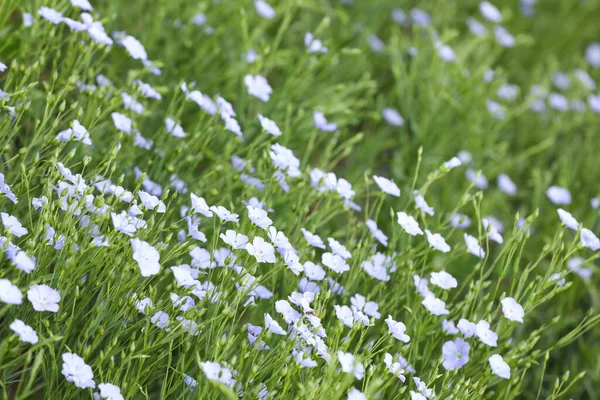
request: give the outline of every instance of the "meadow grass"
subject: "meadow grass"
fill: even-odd
[[[433,2],[280,0],[269,3],[247,0],[166,1],[4,0],[0,3],[0,241],[4,253],[0,270],[0,398],[217,399],[591,399],[600,398],[600,294],[597,288],[599,213],[598,166],[600,96],[594,80],[600,79],[600,1],[447,1]]]

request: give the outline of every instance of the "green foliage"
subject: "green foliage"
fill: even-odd
[[[589,66],[583,53],[598,36],[599,0],[537,2],[534,17],[524,17],[515,1],[496,1],[506,27],[516,38],[515,48],[502,48],[494,39],[492,22],[486,22],[488,37],[471,35],[465,23],[469,16],[482,20],[476,1],[444,1],[418,5],[433,16],[430,27],[396,24],[389,15],[396,6],[408,12],[415,3],[357,0],[350,6],[338,1],[274,0],[275,19],[262,19],[250,0],[95,1],[93,14],[109,35],[120,30],[139,39],[160,76],[116,43],[109,47],[94,42],[86,32],[72,32],[65,23],[54,25],[37,15],[42,4],[80,21],[80,11],[65,0],[0,1],[0,60],[9,68],[0,74],[0,170],[19,203],[0,193],[0,210],[17,218],[29,232],[20,239],[1,226],[5,256],[1,257],[0,279],[8,279],[24,293],[21,305],[0,304],[0,398],[90,398],[96,390],[78,388],[61,374],[63,353],[78,353],[93,370],[95,382],[115,383],[126,399],[171,399],[256,398],[265,384],[271,399],[345,399],[353,386],[372,399],[405,399],[417,388],[409,372],[404,383],[385,369],[384,353],[402,354],[440,399],[539,399],[600,398],[598,254],[581,245],[580,233],[563,228],[545,189],[554,184],[568,188],[574,200],[567,208],[583,226],[598,233],[598,212],[589,202],[597,195],[598,116],[589,105],[585,111],[531,110],[533,85],[585,102],[591,92],[572,73],[579,68],[600,80],[600,71]],[[244,203],[254,196],[264,203],[277,230],[284,232],[302,262],[322,263],[323,250],[308,245],[300,228],[340,241],[351,253],[348,271],[340,275],[325,267],[330,281],[345,288],[342,294],[325,279],[311,306],[326,332],[330,363],[311,351],[317,367],[301,368],[292,353],[311,346],[291,334],[282,337],[263,330],[256,342],[270,346],[270,351],[248,343],[248,324],[264,326],[265,312],[287,328],[274,304],[299,290],[299,279],[278,255],[275,264],[260,263],[243,248],[221,258],[220,248],[229,248],[218,236],[227,229],[268,240],[267,233],[250,221]],[[134,235],[159,250],[161,271],[145,278],[133,257],[131,238],[115,229],[111,214],[129,210],[130,205],[92,185],[101,177],[132,192],[148,226]],[[441,320],[459,321],[489,321],[499,340],[495,349],[472,337],[468,363],[456,372],[442,367],[442,345],[453,338],[442,330]],[[184,313],[174,306],[170,294],[189,295],[192,290],[178,285],[169,267],[192,263],[190,253],[196,246],[208,250],[210,262],[234,262],[248,274],[224,266],[200,269],[199,282],[215,284]],[[445,270],[458,279],[458,287],[448,291],[429,285],[450,313],[435,317],[425,307],[412,279]],[[225,129],[219,112],[212,116],[187,97],[181,83],[214,99],[217,94],[232,102],[244,139]],[[381,318],[348,329],[336,316],[334,305],[349,305],[356,293],[378,303]],[[361,212],[352,210],[335,191],[317,190],[310,180],[313,167],[350,181]],[[276,142],[292,151],[300,161],[300,177],[287,177],[289,192],[280,187],[270,152]],[[445,254],[432,248],[424,236],[410,236],[396,222],[399,210],[415,217],[422,229],[441,234],[453,249]],[[35,311],[25,294],[34,284],[45,284],[61,292],[58,313]],[[239,224],[201,216],[189,210],[191,193],[239,214]],[[464,149],[474,156],[469,168],[483,171],[492,184],[482,191],[465,178],[465,165],[450,170],[442,164]],[[449,223],[454,212],[469,215],[473,224],[465,231],[477,238],[487,256],[481,259],[467,252],[462,230]],[[201,365],[207,361],[216,361],[236,372],[234,388],[207,379]],[[149,191],[147,178],[161,186],[165,214],[143,208],[137,191]],[[243,79],[247,74],[264,76],[274,91],[266,103],[249,94]],[[150,150],[139,148],[135,135],[118,131],[111,116],[114,111],[128,116],[142,136],[154,142]],[[382,281],[369,276],[362,265],[378,251],[387,257],[390,280]],[[366,369],[362,381],[339,370],[338,350],[354,354]],[[89,132],[93,145],[56,140],[77,119]],[[58,162],[85,179],[85,191],[67,196]],[[523,325],[504,318],[500,301],[507,296],[516,299],[526,312]],[[35,260],[36,270],[26,274],[7,257],[12,243]],[[491,241],[480,221],[491,214],[504,223],[503,245]],[[8,326],[18,318],[35,330],[40,340],[34,345],[22,342]],[[384,320],[389,315],[406,325],[410,344],[393,339]],[[393,179],[403,192],[399,198],[384,194],[372,180],[373,174]],[[512,369],[508,381],[493,374],[487,359],[499,353]],[[511,176],[519,189],[510,197],[493,183],[500,172]],[[593,276],[584,280],[567,267],[573,257],[583,257]],[[200,216],[198,229],[206,235],[206,244],[185,235],[190,215]],[[339,128],[332,133],[318,130],[313,120],[313,111],[320,111]],[[308,52],[303,41],[309,31],[329,49],[326,54]],[[371,218],[389,238],[388,247],[377,243],[364,222]],[[284,135],[275,138],[260,127],[258,113],[275,121]],[[385,107],[397,109],[405,120],[403,126],[391,126],[381,115]],[[570,88],[562,92],[552,86],[552,76],[560,70],[570,75]],[[434,37],[453,48],[457,61],[445,62],[439,55]],[[496,92],[506,84],[518,84],[519,92],[514,100],[499,100]],[[418,190],[436,211],[432,217],[415,207],[414,190]],[[125,92],[145,106],[140,115],[124,108],[121,94]],[[61,251],[46,241],[47,224],[66,240]],[[249,293],[261,284],[274,295],[248,305]],[[485,106],[489,98],[501,103],[506,118],[495,119]],[[185,138],[173,137],[164,122],[171,117],[185,129]],[[147,99],[135,81],[149,82],[163,99]],[[160,310],[170,315],[170,324],[161,330],[150,319]],[[367,40],[374,33],[386,44],[382,52],[373,52]],[[188,333],[177,316],[198,324],[198,335]],[[241,180],[242,173],[261,180],[264,191]],[[94,245],[92,228],[109,243],[108,248]],[[153,305],[140,313],[135,301],[150,297]],[[31,202],[43,195],[49,200],[38,213]],[[23,26],[22,11],[34,15],[32,27]],[[199,382],[193,392],[183,382],[187,375]],[[245,54],[252,49],[259,55],[254,63],[246,62]],[[242,172],[231,161],[234,156],[247,161]],[[187,192],[173,186],[174,175],[187,185]],[[206,14],[204,25],[193,24],[195,14]],[[483,78],[490,68],[496,72],[491,83]],[[111,85],[100,85],[99,74],[113,81]]]

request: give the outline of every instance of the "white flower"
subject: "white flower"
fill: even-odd
[[[389,314],[388,317],[385,321],[388,327],[389,333],[395,338],[407,344],[410,340],[410,336],[405,334],[406,328],[405,324],[401,322],[394,320]]]
[[[577,231],[579,227],[579,222],[573,217],[571,213],[568,212],[561,208],[560,207],[557,211],[559,215],[559,217],[561,221],[564,226],[575,231]]]
[[[217,106],[210,97],[204,94],[197,90],[190,92],[186,92],[186,97],[190,100],[194,102],[204,111],[210,115],[215,115],[218,109]],[[228,114],[227,117],[231,117]]]
[[[105,399],[112,400],[123,400],[124,398],[121,392],[119,387],[113,384],[107,383],[101,383],[97,386],[100,390],[100,396]]]
[[[304,41],[305,45],[310,53],[326,53],[328,52],[328,48],[324,46],[323,47],[322,41],[318,39],[314,39],[313,34],[309,32],[307,32],[304,37]]]
[[[202,242],[206,243],[207,241],[206,235],[202,232],[199,231],[198,227],[199,223],[193,218],[190,216],[186,218],[188,227],[188,232],[191,237]]]
[[[503,314],[507,319],[518,322],[523,323],[524,312],[523,308],[515,299],[510,297],[506,297],[501,301]]]
[[[470,345],[461,338],[457,338],[453,341],[445,342],[442,348],[443,366],[446,370],[450,371],[462,368],[469,360],[469,355]]]
[[[457,280],[450,274],[444,271],[438,272],[432,272],[430,282],[434,285],[446,290],[457,287]]]
[[[18,305],[22,304],[22,294],[19,288],[15,285],[8,279],[0,279],[0,301],[1,301],[7,304],[11,304]]]
[[[431,23],[431,17],[429,14],[422,10],[417,8],[414,8],[410,10],[410,16],[412,21],[416,24],[422,27],[426,27],[430,25]]]
[[[490,325],[486,320],[482,320],[477,323],[476,330],[476,336],[485,344],[491,347],[497,347],[497,341],[498,335],[493,331],[489,329]]]
[[[321,266],[310,261],[308,261],[303,264],[303,270],[307,278],[313,281],[320,281],[324,279],[326,274],[324,269]]]
[[[519,93],[519,86],[517,85],[505,83],[497,90],[496,94],[500,99],[510,101],[515,100]]]
[[[135,308],[141,313],[146,314],[146,309],[151,308],[153,307],[153,303],[151,299],[146,297],[146,298],[139,300],[137,300],[137,295],[135,294],[134,293],[133,297],[135,301]]]
[[[275,122],[270,119],[265,117],[260,114],[258,114],[258,116],[262,129],[269,134],[277,137],[282,135],[282,133],[280,129]]]
[[[10,329],[18,335],[21,341],[26,342],[32,344],[36,344],[38,341],[38,336],[34,329],[27,325],[22,321],[16,318],[10,325]]]
[[[232,372],[227,368],[221,366],[218,362],[201,362],[200,365],[207,379],[219,382],[224,384],[229,387],[234,387],[235,383]]]
[[[585,54],[585,58],[589,65],[595,68],[600,68],[600,43],[594,42],[589,45],[586,49]]]
[[[209,207],[204,199],[204,198],[196,196],[194,193],[190,193],[190,195],[192,206],[192,210],[197,213],[201,214],[207,217],[212,217],[213,215],[214,214],[210,211]]]
[[[548,102],[551,107],[559,111],[567,111],[569,108],[569,101],[564,95],[556,93],[551,93],[548,98]]]
[[[25,229],[16,217],[10,215],[4,212],[0,214],[5,229],[11,234],[17,237],[21,237],[29,232],[26,227]]]
[[[311,246],[323,249],[327,248],[326,247],[323,241],[317,234],[313,234],[313,233],[303,228],[300,229],[303,234],[307,243]]]
[[[91,11],[94,9],[88,0],[70,0],[72,5],[85,11]]]
[[[483,37],[487,36],[488,31],[484,25],[476,19],[471,17],[470,16],[467,20],[467,25],[470,31],[470,32],[479,37]]]
[[[278,231],[274,226],[270,226],[268,230],[268,234],[269,238],[275,247],[281,251],[290,252],[295,255],[296,262],[298,258],[288,239],[282,231]]]
[[[378,304],[372,301],[367,302],[365,297],[359,294],[355,294],[351,299],[351,303],[356,309],[373,318],[378,319],[382,316],[380,314],[378,311]]]
[[[152,87],[151,85],[140,80],[137,80],[133,82],[136,83],[140,89],[141,94],[147,98],[159,100],[163,99],[162,98],[161,94]],[[170,131],[168,128],[166,130]]]
[[[153,315],[150,320],[152,324],[154,324],[157,328],[161,329],[165,329],[168,326],[170,321],[169,316],[166,312],[160,311],[159,311]],[[166,329],[168,333],[171,329]]]
[[[187,375],[186,376],[184,379],[184,382],[187,387],[189,387],[190,392],[193,392],[198,384],[198,382],[193,378]]]
[[[457,327],[463,335],[464,337],[469,338],[473,337],[476,333],[477,328],[477,324],[474,323],[467,320],[463,318],[461,318],[458,323]]]
[[[189,309],[191,309],[195,307],[195,303],[193,299],[189,296],[183,296],[181,297],[174,293],[170,293],[170,298],[174,308],[178,308],[180,311],[185,312]]]
[[[18,200],[12,191],[10,187],[5,181],[5,177],[3,173],[0,173],[0,193],[6,194],[4,195],[15,204],[17,204]],[[37,207],[35,211],[38,211]],[[33,199],[36,200],[36,198]],[[1,100],[1,95],[0,98]],[[47,203],[47,198],[46,201]],[[35,209],[35,204],[34,207]]]
[[[275,17],[275,12],[274,10],[266,1],[262,0],[255,0],[254,2],[257,13],[262,17],[266,19],[271,19]]]
[[[468,228],[471,224],[471,219],[467,216],[463,214],[458,213],[454,213],[451,217],[450,222],[451,226],[457,228],[464,229]]]
[[[248,216],[252,222],[254,224],[264,230],[267,230],[273,221],[268,217],[268,213],[265,210],[251,206],[247,206]]]
[[[595,251],[600,249],[600,239],[590,230],[586,228],[582,228],[580,235],[581,242],[583,246]]]
[[[561,71],[557,71],[552,77],[552,82],[555,87],[561,90],[568,90],[570,86],[570,81],[569,76],[565,73]]]
[[[344,273],[350,269],[344,258],[336,254],[333,254],[329,252],[325,252],[322,256],[321,260],[324,265],[329,268],[335,272],[340,273]]]
[[[502,22],[502,15],[498,9],[493,5],[486,1],[482,1],[479,6],[479,9],[483,17],[489,21],[496,23]]]
[[[495,355],[490,356],[488,360],[493,373],[498,376],[505,379],[510,379],[510,374],[511,370],[508,364],[503,360],[502,356],[497,354],[493,354]]]
[[[257,53],[254,49],[250,49],[245,53],[242,54],[243,58],[248,64],[252,64],[253,63],[259,58]]]
[[[355,356],[350,353],[345,353],[341,351],[338,351],[337,355],[340,362],[342,371],[346,373],[349,373],[354,375],[356,379],[361,380],[364,376],[364,367],[362,363],[356,361]]]
[[[56,138],[62,142],[67,142],[73,139],[77,141],[81,142],[86,145],[91,145],[92,143],[90,138],[89,133],[84,126],[80,124],[78,120],[74,120],[72,127],[59,133]]]
[[[91,388],[95,388],[95,383],[93,380],[94,375],[90,366],[85,363],[83,359],[74,353],[65,353],[61,355],[63,360],[62,369],[62,373],[68,382],[72,382],[78,387],[82,389]]]
[[[549,199],[553,203],[557,205],[567,205],[571,203],[571,195],[569,191],[565,188],[557,186],[552,186],[547,189],[546,194]]]
[[[166,211],[166,207],[164,203],[159,199],[155,196],[148,193],[144,191],[140,190],[138,194],[145,208],[149,210],[155,210],[159,213],[163,213]]]
[[[444,332],[451,335],[454,335],[458,334],[459,330],[453,321],[446,320],[442,320],[442,328]]]
[[[466,170],[466,175],[467,179],[471,182],[478,188],[483,190],[488,188],[488,181],[487,179],[481,171],[477,172],[470,168]]]
[[[485,217],[483,218],[482,219],[482,223],[484,228],[487,233],[488,236],[491,240],[501,244],[503,243],[503,238],[501,235],[497,226],[493,221],[495,221],[489,217]]]
[[[450,63],[455,61],[456,59],[456,55],[454,51],[449,45],[443,44],[440,42],[436,42],[435,47],[437,51],[438,55],[443,61],[448,62]]]
[[[122,44],[133,59],[147,60],[147,54],[143,45],[133,36],[128,35],[121,40],[121,45]]]
[[[432,389],[427,388],[427,385],[420,378],[415,376],[413,379],[414,382],[417,387],[417,389],[424,397],[425,398],[435,398],[436,395],[434,390]]]
[[[585,88],[591,91],[596,89],[596,84],[594,80],[589,74],[588,72],[582,69],[576,69],[574,72],[574,76],[578,79]],[[600,51],[599,52],[599,57],[600,55]],[[600,62],[600,57],[599,60]]]
[[[410,392],[411,400],[426,400],[427,398],[423,395],[419,393],[415,392],[411,390]]]
[[[221,233],[220,237],[223,241],[234,249],[244,249],[249,238],[245,235],[237,233],[233,230],[226,230],[225,234]]]
[[[33,205],[35,211],[37,212],[41,212],[42,208],[43,208],[44,204],[48,204],[48,200],[47,197],[43,196],[39,198],[33,198],[32,201],[32,207]]]
[[[382,115],[383,117],[390,125],[398,127],[404,125],[404,120],[400,114],[396,109],[390,108],[384,108],[382,111]]]
[[[287,175],[291,177],[298,177],[301,173],[299,169],[300,165],[300,160],[294,156],[293,152],[289,149],[283,146],[278,143],[276,143],[271,146],[271,149],[269,155],[273,164],[279,169],[286,171]]]
[[[58,312],[59,308],[58,302],[61,300],[60,292],[54,289],[47,285],[44,284],[40,285],[31,285],[27,293],[27,297],[36,311],[43,311]]]
[[[462,161],[457,157],[452,157],[451,159],[443,163],[444,167],[450,170],[459,166],[462,165]]]
[[[428,205],[423,195],[422,196],[419,192],[415,191],[414,193],[415,197],[415,201],[417,208],[421,210],[423,212],[431,216],[433,216],[435,212],[433,208]]]
[[[348,395],[347,400],[368,400],[366,396],[362,392],[357,389],[353,387],[349,392]]]
[[[419,275],[415,274],[413,276],[413,282],[418,293],[424,298],[428,296],[433,294],[429,289],[428,285],[429,281],[425,278],[421,278]]]
[[[186,135],[181,125],[177,124],[174,120],[170,118],[166,118],[165,122],[166,130],[169,133],[173,136],[177,138],[182,138],[186,137]]]
[[[224,207],[222,206],[212,206],[208,209],[215,213],[219,219],[223,222],[239,222],[238,219],[239,215],[237,214],[232,213]]]
[[[582,267],[579,266],[584,262],[584,259],[580,257],[575,257],[568,260],[567,265],[569,269],[583,279],[590,279],[593,273],[593,269]]]
[[[17,248],[17,252],[13,256],[9,256],[9,257],[16,267],[26,273],[30,273],[34,270],[36,266],[34,258],[30,257],[23,251]]]
[[[33,16],[29,13],[25,12],[22,13],[23,25],[28,28],[32,26],[34,21],[34,20]]]
[[[397,212],[398,222],[405,232],[413,236],[419,235],[423,235],[423,231],[420,228],[417,221],[413,217],[408,215],[404,212]]]
[[[446,304],[441,300],[437,298],[433,295],[428,295],[423,299],[422,303],[429,312],[434,315],[444,315],[450,312],[445,308]]]
[[[198,276],[198,270],[190,268],[190,266],[186,264],[182,264],[182,265],[170,267],[172,271],[176,281],[179,286],[186,288],[196,286],[198,282],[196,279]]]
[[[471,235],[464,233],[464,240],[467,247],[467,251],[472,254],[476,256],[481,258],[485,258],[486,254],[482,247],[479,244],[477,239]]]
[[[388,245],[388,238],[378,227],[376,222],[370,219],[366,221],[366,224],[371,233],[375,239],[379,241],[382,245],[387,247]]]
[[[337,193],[343,198],[346,200],[348,200],[355,196],[355,192],[352,188],[352,185],[346,180],[342,178],[339,178],[337,182],[336,189]]]
[[[406,379],[404,375],[405,371],[404,366],[399,362],[398,361],[394,362],[393,359],[392,355],[388,353],[385,353],[384,358],[384,362],[389,372],[395,375],[404,383]]]
[[[181,316],[179,316],[175,318],[181,324],[181,328],[182,328],[184,332],[189,333],[189,334],[194,336],[198,336],[201,331],[199,330],[198,325],[196,322],[186,319]]]
[[[272,92],[272,89],[269,85],[265,77],[261,75],[253,76],[249,74],[244,76],[244,82],[247,88],[249,94],[256,97],[264,102],[268,101]]]
[[[270,243],[266,242],[262,237],[255,236],[252,243],[246,243],[246,249],[248,253],[256,258],[257,262],[262,263],[275,263],[276,260],[274,252],[274,247]]]
[[[397,185],[392,181],[394,180],[390,180],[384,177],[376,176],[378,175],[373,175],[373,178],[376,183],[383,192],[391,195],[397,197],[399,197],[401,192]]]
[[[352,258],[352,256],[350,252],[346,249],[346,247],[333,238],[329,237],[328,242],[329,246],[333,252],[335,254],[343,258],[344,259]]]
[[[559,281],[555,283],[557,286],[561,287],[566,283],[566,279],[564,278],[565,277],[561,278],[561,273],[555,273],[551,275],[550,274],[549,280],[552,281]]]
[[[333,132],[338,129],[336,128],[338,127],[336,123],[329,123],[322,112],[317,111],[313,111],[313,119],[316,127],[320,130],[326,132]]]
[[[350,307],[343,305],[345,306],[334,305],[334,309],[336,313],[337,318],[345,325],[348,327],[352,328],[354,324],[354,315]]]
[[[160,270],[160,262],[159,264],[160,254],[156,249],[148,243],[139,239],[135,238],[131,240],[131,244],[133,251],[133,258],[137,263],[143,277],[147,277],[158,274]]]
[[[502,46],[508,48],[514,47],[516,42],[514,38],[504,27],[500,26],[496,26],[494,29],[494,34],[497,42]]]
[[[116,129],[122,132],[129,134],[132,132],[132,120],[128,117],[122,114],[115,112],[111,113],[112,118]]]
[[[39,9],[38,13],[41,17],[50,22],[54,24],[58,24],[62,22],[63,22],[63,16],[60,12],[48,7],[44,6],[43,6]]]
[[[82,13],[81,16],[85,23],[88,33],[93,40],[98,43],[108,46],[112,46],[113,41],[106,33],[104,27],[101,22],[93,21],[92,16],[86,13]]]
[[[280,326],[278,322],[271,317],[269,313],[265,313],[264,316],[265,328],[271,332],[278,335],[286,335],[286,331]]]
[[[425,229],[425,233],[430,246],[439,251],[446,253],[450,251],[451,247],[446,243],[444,238],[438,233],[433,234],[429,231]]]
[[[516,193],[517,189],[516,185],[511,179],[508,175],[502,173],[498,175],[497,180],[497,184],[501,191],[507,194],[507,195],[514,196]]]
[[[373,51],[377,53],[382,52],[385,48],[385,44],[377,35],[373,34],[369,34],[366,39],[369,45]]]
[[[460,150],[456,157],[460,160],[462,164],[467,164],[471,163],[472,159],[472,154],[469,152],[465,150]]]
[[[402,26],[407,24],[409,22],[406,14],[403,10],[398,8],[394,8],[391,13],[392,19],[395,23]]]
[[[138,218],[132,217],[129,216],[126,211],[123,211],[119,214],[111,213],[111,218],[114,226],[116,230],[125,234],[132,237],[137,230],[147,227],[146,222]]]

